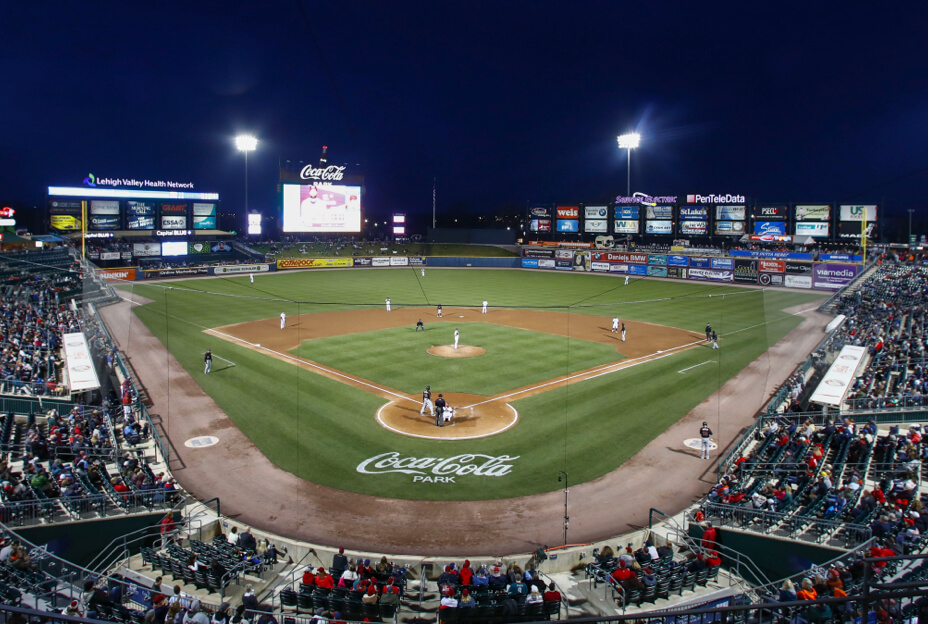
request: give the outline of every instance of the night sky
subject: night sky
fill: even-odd
[[[924,27],[928,10],[919,3],[718,3],[494,1],[369,2],[286,0],[275,2],[174,2],[4,3],[0,9],[1,129],[3,165],[0,169],[0,199],[42,205],[48,185],[78,185],[86,174],[195,182],[196,190],[219,192],[225,209],[241,211],[244,201],[244,158],[231,141],[238,132],[253,132],[260,144],[249,158],[249,207],[275,211],[278,161],[317,161],[323,144],[329,145],[329,162],[366,175],[365,211],[372,217],[404,210],[423,228],[431,212],[432,180],[437,177],[439,221],[456,211],[488,213],[524,203],[600,202],[625,192],[627,155],[617,148],[616,135],[637,129],[643,144],[632,156],[632,190],[650,194],[737,193],[770,202],[875,202],[892,212],[923,211],[928,183],[928,46]]]

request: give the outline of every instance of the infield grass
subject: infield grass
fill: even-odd
[[[568,470],[572,484],[596,478],[616,468],[764,352],[802,320],[782,310],[824,298],[820,293],[751,290],[714,284],[635,278],[627,288],[617,276],[515,270],[427,269],[424,279],[416,268],[258,274],[253,285],[244,277],[175,281],[162,285],[131,284],[132,290],[154,301],[133,310],[243,431],[275,464],[308,480],[336,488],[387,497],[440,500],[502,498],[558,489],[557,470]],[[719,351],[703,346],[514,402],[521,418],[517,426],[497,436],[466,441],[431,441],[394,434],[377,425],[374,416],[384,399],[203,333],[203,329],[241,322],[324,310],[381,307],[386,296],[397,306],[477,306],[484,298],[493,306],[544,308],[651,322],[700,332],[709,321],[721,336]],[[421,355],[399,354],[397,348],[428,337],[405,328],[322,339],[302,346],[309,358],[357,372],[359,368],[397,388],[416,393],[437,378],[467,382],[467,391],[487,395],[496,387],[513,387],[513,379],[562,374],[620,358],[614,350],[605,355],[598,344],[532,333],[520,344],[520,331],[472,322],[462,332],[467,345],[483,340],[516,340],[515,354],[496,360],[494,354],[454,361]],[[511,472],[499,477],[462,476],[451,483],[414,482],[408,473],[362,474],[356,468],[369,458],[390,451],[405,457],[452,457],[463,453],[513,457]],[[202,354],[209,346],[215,354],[236,362],[235,368],[215,360],[213,375],[202,375]],[[763,387],[754,394],[744,399],[760,399]]]

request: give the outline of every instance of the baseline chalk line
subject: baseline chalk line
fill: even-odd
[[[695,368],[704,364],[710,363],[714,363],[713,359],[708,361],[705,361],[699,364],[677,371],[678,373],[682,374],[687,371]]]

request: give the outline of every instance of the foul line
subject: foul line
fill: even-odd
[[[712,360],[708,360],[703,362],[681,370],[677,371],[677,372],[681,374],[687,371],[695,368],[704,364],[710,363],[714,363],[714,361]]]
[[[122,299],[132,304],[139,305],[145,305],[143,304],[135,301],[122,296],[123,295],[118,295],[120,299]]]
[[[225,361],[235,366],[236,364],[230,360],[227,359],[217,355],[213,354],[212,357],[218,359]]]

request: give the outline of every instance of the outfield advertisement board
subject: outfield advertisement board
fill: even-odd
[[[570,233],[579,233],[579,221],[576,219],[558,219],[556,223],[557,223],[557,232]]]
[[[800,235],[822,238],[827,238],[829,235],[829,223],[825,222],[797,222],[795,225],[795,235],[802,236]]]
[[[667,258],[667,265],[674,267],[685,267],[689,266],[689,260],[687,256],[679,255],[668,255]]]
[[[539,268],[538,259],[530,258],[523,258],[521,263],[522,268]]]
[[[97,270],[96,273],[105,280],[112,281],[130,281],[136,279],[136,268],[128,268],[126,269],[117,269]]]
[[[736,282],[756,284],[758,278],[757,261],[753,260],[739,260],[741,259],[735,261],[734,273],[733,275],[735,283]]]
[[[784,252],[774,251],[752,250],[729,250],[729,255],[735,257],[771,258],[776,259],[801,260],[811,261],[813,256],[809,253]]]
[[[762,286],[783,286],[784,280],[784,275],[773,273],[759,273],[758,280],[758,284]]]
[[[646,206],[646,220],[673,220],[673,206]]]
[[[591,262],[591,271],[607,272],[611,271],[610,270],[610,263],[606,262]]]
[[[786,225],[784,222],[764,221],[755,221],[754,223],[753,234],[761,236],[771,236],[786,235]]]
[[[703,235],[707,234],[708,225],[707,221],[680,221],[679,234],[692,235]]]
[[[711,268],[711,259],[706,257],[689,257],[689,266],[699,268]]]
[[[605,220],[608,216],[608,210],[607,206],[584,206],[584,219],[598,220],[600,219]]]
[[[662,254],[652,254],[648,256],[648,264],[651,265],[666,266],[668,261],[667,256]]]
[[[252,264],[248,265],[217,266],[213,268],[213,273],[216,275],[222,275],[237,274],[252,273],[267,272],[271,270],[271,265],[267,264]]]
[[[639,218],[639,206],[616,206],[614,210],[614,218],[617,220],[628,220],[637,221]]]
[[[522,252],[523,257],[532,258],[550,258],[554,257],[555,249],[546,249],[524,248]]]
[[[639,275],[643,276],[647,274],[648,267],[641,265],[629,265],[628,272],[633,275]]]
[[[552,220],[548,218],[537,218],[530,220],[530,230],[534,232],[550,232],[552,227]]]
[[[607,252],[593,252],[592,259],[596,261],[616,262],[638,264],[648,264],[648,255],[643,253],[629,253]]]
[[[584,229],[585,233],[608,233],[608,221],[604,220],[600,220],[586,220],[584,223]]]
[[[373,257],[372,260],[371,266],[378,267],[386,267],[390,266],[390,257]]]
[[[680,267],[667,267],[667,277],[672,278],[681,278],[685,279],[687,276],[687,269]]]
[[[537,259],[537,267],[547,269],[555,268],[555,259]]]
[[[860,266],[849,264],[814,263],[812,273],[813,287],[819,289],[827,289],[836,290],[842,288],[852,281],[857,276]]]
[[[786,220],[788,217],[788,207],[784,205],[769,205],[767,206],[755,206],[753,210],[753,215],[760,220]]]
[[[277,269],[283,269],[312,268],[322,268],[353,267],[354,263],[352,258],[294,258],[290,259],[281,259],[277,260]],[[389,266],[389,258],[386,258],[387,262],[386,266]]]
[[[716,269],[721,269],[734,270],[734,260],[730,258],[711,258],[711,268]]]
[[[819,255],[819,260],[826,262],[853,262],[857,263],[862,262],[862,256],[855,254],[827,254],[823,253]]]
[[[645,234],[672,234],[672,220],[648,220],[646,223],[646,227]]]
[[[745,221],[745,206],[716,206],[716,221]]]
[[[353,259],[353,267],[372,267],[372,258],[368,257],[357,257]]]
[[[681,206],[679,210],[679,216],[682,221],[708,221],[708,206]]]
[[[141,271],[144,275],[144,279],[152,279],[168,277],[206,275],[210,275],[210,267],[191,267],[187,268],[170,269],[154,270],[145,270]]]
[[[715,235],[743,235],[745,231],[745,223],[742,221],[717,221],[715,225]]]
[[[696,268],[689,268],[687,271],[687,278],[689,279],[705,281],[717,281],[732,282],[732,272],[725,270],[719,270]]]
[[[863,221],[872,222],[877,221],[877,205],[840,205],[840,221],[846,221],[859,222]]]
[[[808,263],[785,261],[784,264],[784,269],[785,273],[795,275],[810,275],[812,271],[812,264]]]
[[[613,232],[619,234],[637,234],[639,231],[639,222],[636,220],[615,220]]]
[[[647,269],[647,275],[655,277],[667,277],[667,268],[664,266],[649,266]]]
[[[792,275],[788,274],[784,276],[784,286],[792,288],[812,289],[812,279],[810,275]]]
[[[785,261],[779,260],[760,259],[758,262],[758,269],[760,272],[775,273],[781,273],[785,272]]]
[[[830,205],[797,205],[795,208],[795,217],[796,221],[804,221],[808,220],[819,221],[829,221],[831,213],[830,210]]]

